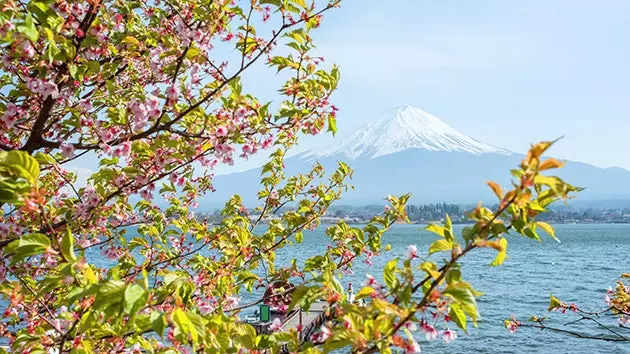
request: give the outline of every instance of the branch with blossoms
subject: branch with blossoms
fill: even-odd
[[[566,314],[572,314],[578,318],[567,323],[563,323],[563,328],[553,324],[547,316],[531,316],[528,322],[523,323],[515,317],[505,321],[505,326],[511,333],[515,333],[520,327],[533,328],[559,333],[584,339],[601,341],[624,342],[630,341],[630,286],[625,279],[630,278],[630,274],[621,274],[621,279],[617,282],[615,289],[609,288],[604,299],[607,308],[596,311],[587,311],[572,303],[566,303],[551,294],[548,311]],[[570,327],[580,324],[587,326],[588,322],[604,333],[594,335],[576,330]]]
[[[9,302],[6,316],[0,319],[0,329],[14,351],[105,352],[141,351],[250,352],[279,351],[283,346],[301,352],[325,352],[345,347],[357,352],[387,351],[392,347],[414,352],[420,348],[414,333],[419,327],[430,340],[441,336],[448,343],[457,337],[456,326],[466,331],[468,321],[477,321],[476,297],[480,294],[462,279],[459,260],[476,248],[490,247],[499,251],[493,265],[500,265],[506,257],[508,231],[538,240],[538,228],[554,236],[552,227],[534,219],[553,202],[579,190],[558,178],[540,173],[563,165],[555,159],[540,160],[550,143],[534,145],[515,174],[514,189],[504,192],[497,184],[489,183],[501,203],[496,211],[479,206],[470,216],[477,223],[457,237],[447,216],[445,225],[431,225],[428,229],[442,237],[430,246],[428,254],[443,254],[443,261],[420,260],[416,246],[409,247],[409,257],[388,262],[383,275],[384,285],[372,277],[356,296],[366,304],[350,303],[339,280],[359,261],[370,262],[373,256],[383,253],[382,236],[393,223],[408,221],[404,209],[409,196],[388,197],[389,208],[361,228],[340,222],[325,229],[330,247],[299,265],[295,259],[286,265],[276,261],[276,251],[300,243],[348,188],[352,170],[343,163],[327,178],[319,163],[309,173],[285,176],[284,155],[303,135],[336,132],[336,107],[329,101],[341,78],[337,67],[322,68],[323,59],[315,55],[311,32],[320,25],[324,13],[339,5],[340,1],[268,0],[238,1],[75,1],[57,0],[54,4],[6,2],[0,15],[0,45],[3,49],[0,95],[0,160],[0,202],[8,204],[0,210],[0,295]],[[297,329],[262,335],[240,320],[239,313],[255,303],[240,305],[240,298],[278,280],[294,284],[280,297],[291,300],[288,309],[307,309],[316,301],[328,302],[328,322],[306,343]],[[259,214],[254,218],[238,194],[225,203],[220,224],[212,227],[194,215],[198,198],[213,191],[213,169],[271,148],[276,149],[262,169]],[[280,102],[266,102],[248,93],[243,79],[264,56],[266,66],[285,82],[275,89],[282,97]],[[70,163],[79,164],[92,159],[94,170],[83,188],[76,188],[77,176],[64,170]],[[222,56],[220,46],[232,46],[234,58]],[[260,22],[269,22],[269,35],[262,35]],[[285,44],[289,53],[278,55],[276,47]]]
[[[212,191],[212,169],[219,164],[233,164],[238,151],[244,158],[274,146],[286,149],[295,144],[299,134],[319,134],[326,126],[335,131],[335,108],[328,101],[339,80],[338,70],[317,68],[321,61],[305,54],[314,48],[308,32],[319,26],[323,13],[337,6],[339,1],[306,4],[302,1],[254,1],[241,4],[230,1],[142,2],[108,2],[57,1],[48,8],[8,2],[0,16],[0,39],[3,45],[2,93],[0,107],[1,148],[7,152],[11,184],[8,201],[15,212],[1,213],[0,251],[8,263],[0,268],[0,292],[9,296],[15,279],[5,274],[8,267],[43,294],[65,335],[45,334],[33,342],[14,331],[10,336],[16,350],[47,348],[53,344],[61,351],[93,345],[107,351],[150,340],[143,336],[147,329],[128,329],[147,319],[142,311],[160,311],[160,318],[152,320],[157,334],[161,319],[170,329],[195,334],[185,320],[196,319],[197,303],[186,304],[186,315],[172,309],[182,309],[190,285],[171,281],[178,272],[194,278],[193,268],[212,267],[220,282],[203,290],[221,303],[246,282],[239,280],[225,291],[223,282],[231,280],[227,270],[246,275],[249,270],[237,268],[246,258],[259,257],[273,266],[268,254],[255,256],[248,248],[273,251],[286,245],[290,236],[282,231],[277,240],[253,239],[252,245],[229,246],[228,239],[196,220],[190,211],[199,196]],[[270,68],[295,70],[290,92],[282,88],[286,100],[278,110],[244,92],[240,79],[264,55]],[[87,158],[99,161],[85,188],[75,188],[76,176],[63,170],[69,162],[81,163]],[[284,219],[294,232],[313,225],[327,208],[323,206],[313,212],[300,212],[311,219]],[[85,260],[86,251],[98,247],[115,265],[101,268]],[[221,60],[214,48],[222,43],[232,44],[242,54],[238,61]],[[254,28],[259,15],[264,22],[281,22],[266,40]],[[300,66],[293,65],[293,55],[281,56],[273,54],[277,44],[286,44],[299,55]],[[16,315],[30,330],[46,324],[22,316],[24,308],[19,308]],[[22,299],[28,313],[40,294],[26,294]],[[164,210],[155,204],[153,193],[159,193],[170,205]],[[226,253],[224,260],[201,256],[207,250]],[[286,192],[286,199],[307,197],[308,192]],[[248,216],[242,204],[236,214],[226,214],[226,218]],[[168,338],[163,340],[182,344],[192,338]],[[327,194],[325,205],[337,199],[336,192]],[[16,152],[18,148],[34,156],[30,159]],[[255,270],[262,260],[246,263]],[[232,238],[238,230],[225,227]],[[312,192],[333,192],[322,187]],[[147,296],[160,300],[148,302]],[[143,301],[153,306],[139,306]],[[122,291],[123,301],[116,294]]]

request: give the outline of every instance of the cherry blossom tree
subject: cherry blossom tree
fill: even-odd
[[[153,0],[47,0],[29,1],[3,0],[0,20],[2,67],[0,74],[0,285],[1,303],[0,337],[6,338],[12,351],[29,353],[154,352],[277,352],[283,347],[296,352],[322,352],[344,347],[359,352],[419,351],[418,336],[451,342],[469,321],[476,325],[478,292],[462,278],[458,260],[475,249],[489,247],[499,251],[492,265],[500,265],[505,259],[509,231],[538,240],[538,229],[554,235],[552,227],[534,219],[552,203],[579,189],[542,172],[562,165],[554,159],[540,161],[551,142],[534,145],[514,174],[514,186],[509,191],[489,182],[499,201],[498,211],[479,206],[469,215],[475,223],[456,236],[448,217],[445,224],[428,226],[439,238],[427,252],[444,257],[437,261],[411,245],[406,259],[391,259],[379,279],[370,276],[355,297],[363,302],[350,302],[338,279],[357,262],[387,251],[381,237],[393,223],[406,221],[405,204],[410,196],[390,197],[385,211],[360,228],[341,222],[326,229],[331,247],[301,265],[276,263],[276,250],[304,241],[304,230],[316,228],[329,208],[349,186],[352,170],[344,163],[327,176],[319,164],[301,175],[285,176],[283,158],[301,135],[336,131],[336,109],[329,100],[341,77],[337,68],[317,57],[311,34],[340,1],[268,0]],[[242,312],[261,302],[242,302],[243,295],[276,281],[293,283],[273,298],[292,298],[287,310],[307,309],[316,301],[327,301],[329,320],[308,341],[295,329],[264,334],[240,320]],[[252,213],[237,194],[225,203],[220,225],[211,225],[193,214],[198,198],[213,191],[213,168],[269,149],[260,180],[259,204]],[[279,102],[262,101],[248,92],[243,81],[256,65],[280,73]],[[86,161],[95,162],[96,170],[83,182],[68,166]],[[294,206],[290,211],[279,213],[285,206]],[[264,227],[260,222],[273,216]]]

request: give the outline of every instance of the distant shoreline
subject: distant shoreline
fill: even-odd
[[[573,222],[563,221],[549,221],[549,224],[554,225],[624,225],[630,225],[630,221],[577,221]],[[365,225],[370,221],[368,220],[351,221],[347,220],[340,219],[336,221],[330,220],[323,221],[319,224],[328,226],[335,225],[341,221],[346,221],[346,224],[351,225]],[[441,224],[444,222],[439,220],[433,221],[416,221],[408,223],[398,222],[394,224],[398,225],[425,225],[434,224]],[[453,222],[452,225],[474,225],[474,222]],[[265,225],[269,224],[269,220],[264,220],[259,223]],[[220,222],[213,222],[212,225],[220,225]]]
[[[550,224],[630,224],[630,207],[628,208],[606,208],[581,210],[560,208],[556,209],[551,209],[547,212],[538,215],[537,220],[546,222]],[[453,224],[471,224],[469,217],[471,210],[455,204],[437,203],[424,205],[407,205],[405,210],[408,218],[414,224],[444,223],[445,215],[450,215]],[[342,206],[328,210],[327,214],[321,217],[319,221],[323,224],[334,224],[342,221],[348,224],[365,224],[375,215],[379,215],[384,211],[382,206],[369,206],[353,207]],[[222,217],[219,211],[200,213],[199,216],[212,223],[221,222]],[[265,223],[279,218],[282,209],[279,214],[267,215],[261,222]],[[253,222],[258,219],[259,214],[249,215]],[[496,210],[497,206],[490,206],[490,210]]]

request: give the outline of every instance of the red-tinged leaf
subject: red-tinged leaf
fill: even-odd
[[[494,193],[499,199],[502,199],[503,197],[503,192],[501,187],[496,183],[492,181],[488,181],[487,183]]]
[[[553,158],[549,158],[541,163],[538,169],[542,171],[545,170],[558,168],[562,168],[564,165],[564,163],[558,160]]]

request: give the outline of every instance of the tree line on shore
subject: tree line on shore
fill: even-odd
[[[581,208],[561,207],[559,208],[552,208],[546,213],[540,215],[538,219],[554,223],[630,223],[630,208]],[[450,217],[453,223],[466,223],[469,219],[469,213],[475,208],[471,205],[449,203],[443,202],[442,203],[412,204],[406,206],[406,212],[410,221],[414,223],[426,223],[442,221],[447,213]],[[368,205],[358,206],[342,205],[330,209],[326,216],[332,219],[344,219],[356,222],[365,222],[377,212],[384,208],[380,205]],[[218,223],[222,220],[220,210],[200,213],[200,218],[212,223]],[[278,211],[278,214],[291,210],[291,206]],[[259,213],[252,213],[251,217],[257,217]],[[497,204],[490,209],[496,210]]]

